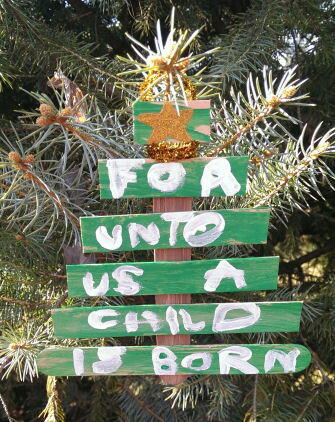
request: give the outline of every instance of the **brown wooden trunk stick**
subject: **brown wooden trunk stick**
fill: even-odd
[[[192,198],[186,197],[175,198],[153,198],[153,212],[156,213],[180,211],[192,211]],[[184,261],[191,260],[191,248],[178,248],[174,249],[163,249],[154,251],[154,261]],[[184,304],[191,303],[191,294],[168,294],[166,295],[156,295],[155,300],[156,304]],[[157,345],[190,345],[190,335],[161,335],[156,337],[156,341]],[[160,378],[164,384],[178,384],[184,381],[189,376],[185,375],[161,375]]]

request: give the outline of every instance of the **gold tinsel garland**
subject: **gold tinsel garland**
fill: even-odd
[[[167,72],[154,70],[148,73],[148,74],[142,83],[141,83],[139,88],[140,98],[141,101],[154,101],[153,91],[153,87],[158,84],[161,77]],[[181,76],[182,82],[186,96],[190,100],[196,100],[196,91],[195,87],[189,78],[186,74]],[[177,82],[177,78],[175,76],[174,81]]]
[[[152,143],[147,146],[147,153],[149,157],[157,161],[164,162],[168,162],[193,158],[199,156],[197,151],[199,143],[200,142],[192,140],[188,142],[178,142],[162,141],[158,143]]]
[[[198,156],[198,151],[199,142],[194,140],[187,141],[187,142],[163,140],[162,141],[150,143],[147,147],[147,153],[150,158],[162,162],[169,162],[179,160],[194,158]],[[165,72],[157,71],[151,71],[139,87],[140,100],[145,101],[154,101],[153,88]],[[182,82],[186,96],[190,100],[196,100],[196,89],[190,80],[186,75],[182,75]]]

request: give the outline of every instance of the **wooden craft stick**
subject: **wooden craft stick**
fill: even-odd
[[[191,211],[192,209],[192,198],[186,197],[178,197],[176,198],[153,198],[153,212]],[[191,248],[178,248],[174,249],[162,249],[154,251],[154,261],[184,261],[191,260]],[[174,294],[168,294],[166,295],[155,295],[155,304],[184,304],[191,303],[191,294],[182,294],[178,295]],[[190,335],[168,335],[156,336],[156,345],[190,345]],[[161,375],[160,377],[163,384],[179,384],[187,379],[188,375],[178,374],[180,375]]]

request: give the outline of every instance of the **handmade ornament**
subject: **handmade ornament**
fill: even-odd
[[[172,28],[164,47],[161,38],[159,24],[156,54],[133,39],[149,53],[144,65],[138,65],[140,71],[148,71],[139,92],[142,99],[152,95],[155,101],[139,101],[134,104],[134,141],[146,145],[150,159],[100,160],[99,165],[101,198],[153,198],[153,213],[149,214],[81,217],[82,244],[84,253],[145,250],[154,249],[154,262],[139,262],[74,265],[68,267],[69,297],[87,297],[155,295],[155,304],[95,307],[71,307],[54,310],[53,315],[56,336],[63,338],[94,338],[156,335],[156,345],[150,346],[79,347],[50,349],[42,352],[38,360],[40,370],[50,375],[71,376],[153,374],[159,375],[164,383],[177,384],[192,374],[233,374],[290,373],[302,370],[309,364],[311,356],[305,347],[293,344],[279,345],[275,344],[191,345],[190,335],[238,333],[275,332],[295,332],[299,330],[302,302],[228,302],[191,304],[191,293],[199,293],[260,290],[275,288],[278,269],[278,257],[262,257],[191,261],[191,249],[224,245],[266,244],[270,212],[268,208],[220,209],[192,211],[192,197],[229,196],[244,195],[246,191],[248,157],[196,157],[198,143],[210,141],[209,132],[210,122],[209,101],[189,101],[185,92],[186,72],[191,63],[198,63],[190,54],[183,59],[182,54],[192,41],[183,34],[177,42],[173,41],[173,11]]]

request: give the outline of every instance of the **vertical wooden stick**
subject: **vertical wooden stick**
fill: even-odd
[[[181,211],[192,211],[192,198],[184,197],[175,198],[153,198],[153,212],[155,213]],[[172,261],[191,260],[191,248],[178,248],[174,249],[163,249],[154,251],[154,261]],[[184,304],[191,303],[191,294],[168,294],[166,295],[156,295],[155,300],[156,304]],[[177,335],[166,335],[156,336],[156,341],[157,345],[190,345],[190,335]],[[185,375],[161,375],[160,378],[164,384],[178,384],[184,381],[189,376]],[[185,274],[185,278],[189,275]]]

